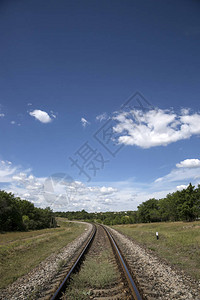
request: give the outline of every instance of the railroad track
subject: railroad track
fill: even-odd
[[[89,238],[85,243],[71,266],[63,269],[63,270],[54,283],[54,288],[52,288],[44,299],[58,300],[59,299],[108,299],[135,299],[140,300],[142,298],[125,262],[122,254],[108,228],[101,225],[94,225],[93,230]],[[95,263],[91,274],[88,273],[88,277],[96,277],[92,274],[93,272],[98,276],[98,272],[101,273],[101,263],[98,262],[102,260],[102,257],[104,261],[105,259],[107,271],[103,270],[104,272],[108,273],[113,270],[113,278],[110,279],[102,285],[98,286],[95,282],[93,287],[91,282],[87,288],[87,293],[83,290],[83,294],[79,295],[73,294],[73,289],[76,290],[76,286],[78,281],[78,290],[81,290],[80,281],[83,277],[84,272],[87,272],[87,264]],[[67,272],[64,277],[63,272]],[[104,277],[108,277],[107,273]],[[60,279],[61,283],[58,283]],[[99,277],[101,278],[100,273]]]

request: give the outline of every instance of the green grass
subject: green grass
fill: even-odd
[[[0,288],[3,288],[14,281],[19,277],[27,273],[45,259],[53,252],[58,252],[65,246],[73,240],[83,232],[85,228],[85,226],[81,224],[73,223],[66,222],[65,219],[58,218],[58,224],[60,227],[53,229],[48,229],[26,232],[11,232],[3,234],[0,234]]]
[[[113,228],[130,237],[134,240],[145,246],[149,249],[153,251],[160,257],[165,259],[173,265],[180,268],[190,275],[196,279],[200,279],[200,221],[188,223],[182,222],[156,223],[142,224],[120,225],[112,226]],[[159,240],[156,240],[156,231],[160,232],[159,233]]]
[[[74,275],[71,282],[69,287],[66,292],[66,299],[64,295],[63,299],[79,300],[90,299],[91,289],[98,289],[105,288],[110,285],[117,280],[117,274],[112,264],[110,264],[110,258],[111,256],[110,251],[106,251],[104,250],[101,254],[95,257],[88,256],[84,262],[79,273]]]

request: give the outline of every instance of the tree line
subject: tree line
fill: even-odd
[[[34,204],[26,200],[23,200],[18,197],[15,197],[12,193],[8,193],[4,191],[0,191],[0,231],[34,230],[46,228],[55,227],[56,223],[55,217],[64,217],[70,220],[85,220],[85,221],[102,223],[106,225],[127,224],[155,222],[172,221],[193,221],[200,218],[200,185],[196,188],[190,183],[186,189],[169,194],[164,198],[158,200],[154,198],[148,200],[139,205],[137,211],[105,212],[89,213],[84,210],[80,211],[56,212],[55,213],[49,208],[44,209],[35,207]]]
[[[75,212],[56,212],[55,214],[56,216],[65,217],[69,220],[79,220],[94,221],[108,225],[124,224],[145,223],[153,222],[174,221],[192,221],[196,220],[200,218],[200,185],[196,188],[190,183],[187,188],[181,191],[177,191],[169,194],[164,198],[158,200],[154,198],[148,200],[139,205],[137,211],[107,212],[93,213],[89,213],[84,210]]]
[[[7,231],[19,231],[34,230],[46,228],[55,227],[56,225],[55,216],[50,208],[46,208],[44,209],[35,207],[34,204],[26,200],[23,200],[18,197],[15,197],[12,193],[8,193],[4,191],[0,191],[0,232]]]

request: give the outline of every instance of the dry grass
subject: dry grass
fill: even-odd
[[[26,232],[11,232],[3,234],[0,234],[0,288],[3,288],[14,281],[19,277],[27,273],[32,269],[37,266],[40,262],[49,256],[52,252],[57,252],[73,240],[83,232],[85,228],[85,226],[81,224],[67,222],[60,218],[58,220],[59,228],[52,229],[48,229]]]
[[[188,223],[182,222],[156,223],[142,224],[121,225],[111,226],[114,228],[132,238],[136,241],[145,246],[156,253],[160,257],[165,259],[175,266],[180,268],[193,277],[200,280],[200,221]],[[159,232],[159,240],[156,240],[156,232]]]
[[[79,300],[90,299],[92,289],[99,288],[105,288],[109,286],[118,279],[118,275],[114,267],[110,262],[110,259],[112,254],[109,250],[101,252],[102,253],[96,257],[92,256],[88,256],[84,262],[79,273],[74,275],[73,275],[71,284],[67,290],[65,295],[62,299],[75,300]]]

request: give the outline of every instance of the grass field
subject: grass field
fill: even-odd
[[[60,227],[53,229],[46,229],[34,231],[26,232],[12,232],[0,234],[0,288],[4,288],[15,280],[19,277],[27,273],[36,266],[43,260],[48,257],[51,253],[55,252],[59,252],[60,249],[65,246],[73,240],[78,236],[85,230],[85,226],[82,224],[66,222],[65,219],[58,218],[57,222]]]
[[[140,224],[120,225],[112,226],[113,228],[130,237],[136,241],[140,244],[145,246],[149,249],[156,253],[159,257],[163,258],[175,266],[178,267],[196,279],[200,279],[200,221],[188,223],[182,222],[158,223]],[[159,240],[156,240],[156,232],[160,233],[159,234]]]

